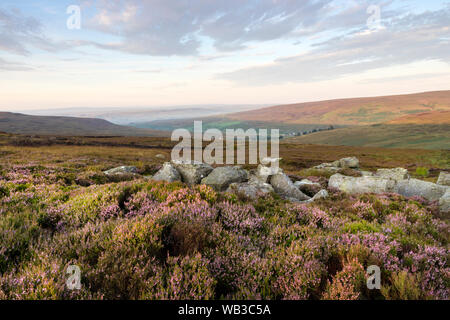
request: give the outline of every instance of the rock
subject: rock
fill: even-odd
[[[256,170],[255,177],[264,183],[267,183],[269,177],[275,174],[281,173],[284,171],[279,167],[269,167],[259,164]]]
[[[114,175],[132,174],[136,174],[138,173],[138,169],[136,167],[132,166],[120,166],[122,167],[118,167],[105,171],[104,170],[104,174],[109,176]]]
[[[396,187],[394,191],[395,192],[406,197],[419,196],[424,198],[430,201],[435,201],[440,199],[445,193],[449,187],[443,186],[430,182],[424,181],[417,179],[398,180]]]
[[[181,176],[180,174],[170,162],[166,162],[160,170],[151,178],[152,180],[161,181],[173,182],[177,181],[181,181]]]
[[[329,194],[327,190],[323,189],[322,188],[315,196],[310,199],[304,202],[308,203],[316,201],[316,200],[328,198]]]
[[[300,181],[297,181],[293,184],[300,189],[301,189],[302,186],[307,185],[311,185],[320,186],[320,184],[315,182],[313,182],[307,179],[304,179]]]
[[[296,181],[294,184],[297,188],[305,194],[309,196],[313,196],[318,193],[321,189],[322,187],[320,183],[316,183],[311,181],[307,179],[304,179],[300,181]]]
[[[438,177],[437,184],[446,186],[450,186],[450,173],[446,172],[440,172],[439,179]]]
[[[155,158],[161,159],[165,159],[166,157],[166,156],[162,154],[159,154],[155,155]]]
[[[342,169],[338,166],[341,164],[337,163],[323,163],[319,165],[318,165],[312,168],[319,170],[322,170],[327,172],[334,173],[335,173]]]
[[[331,176],[329,180],[329,186],[335,188],[339,189],[341,191],[352,194],[371,193],[378,193],[393,192],[395,188],[396,181],[389,179],[378,177],[373,176],[353,177],[345,176],[340,174],[336,174]]]
[[[300,201],[309,200],[310,198],[299,190],[292,182],[286,174],[282,173],[278,173],[270,177],[270,183],[274,189],[275,192],[286,198],[292,198]]]
[[[211,186],[218,191],[222,191],[226,190],[228,186],[232,183],[239,183],[244,182],[248,180],[248,172],[239,166],[234,166],[232,167],[228,166],[220,167],[216,168],[206,177],[201,180],[201,183]]]
[[[226,192],[234,193],[243,195],[251,199],[256,199],[260,197],[275,191],[269,183],[264,183],[256,179],[253,179],[248,182],[242,183],[231,183]]]
[[[373,176],[374,174],[372,172],[368,171],[360,171],[361,175],[361,176],[365,177],[369,176]]]
[[[264,158],[260,161],[262,165],[269,166],[269,165],[272,166],[274,164],[278,163],[283,159],[281,158],[276,158],[266,157]]]
[[[402,180],[409,179],[410,177],[408,173],[407,169],[401,168],[396,168],[394,169],[378,169],[376,173],[375,172],[375,176],[385,178],[396,180]]]
[[[183,182],[192,185],[200,183],[202,179],[208,175],[214,169],[209,165],[201,162],[195,161],[190,161],[176,160],[171,162],[173,165],[180,174]]]
[[[439,208],[441,213],[450,213],[450,188],[448,188],[445,194],[440,198],[439,203]]]
[[[358,158],[354,157],[346,157],[348,158],[343,158],[339,160],[340,166],[342,168],[350,168],[354,169],[355,168],[359,168],[359,162]]]

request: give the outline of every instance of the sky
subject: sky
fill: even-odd
[[[341,98],[398,94],[450,89],[450,1],[446,0],[359,0],[98,0],[0,0],[0,111],[35,109],[98,107],[136,107],[221,104],[235,104],[270,105]]]

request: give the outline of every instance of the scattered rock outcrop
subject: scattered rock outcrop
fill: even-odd
[[[440,212],[443,213],[450,213],[450,188],[448,188],[445,194],[440,198],[439,203]]]
[[[344,192],[352,194],[371,193],[377,193],[394,192],[395,188],[395,180],[372,176],[354,177],[345,176],[341,174],[336,174],[331,176],[329,180],[329,186],[337,189]]]
[[[394,192],[402,195],[406,197],[419,196],[424,198],[430,201],[435,201],[440,199],[446,192],[449,187],[443,186],[430,182],[420,180],[416,179],[407,179],[398,181]]]
[[[169,162],[165,162],[163,166],[151,179],[158,181],[162,181],[171,182],[181,181],[181,176],[180,174],[173,165],[173,164]]]
[[[218,167],[213,170],[209,175],[201,180],[201,183],[208,185],[212,187],[218,191],[225,191],[231,183],[240,183],[244,182],[248,180],[248,172],[239,166],[234,166],[232,167],[228,166],[223,167]]]
[[[136,174],[138,173],[138,169],[136,167],[132,166],[121,166],[103,172],[104,174],[108,176],[117,175],[132,174]]]
[[[209,165],[201,162],[193,161],[172,161],[172,163],[175,168],[180,174],[183,182],[187,184],[192,185],[199,184],[203,178],[207,176],[214,169]]]
[[[400,180],[409,179],[409,175],[407,169],[401,168],[396,168],[394,169],[378,169],[376,173],[375,172],[375,176],[390,179],[396,180],[396,181]]]
[[[310,199],[310,197],[306,195],[298,189],[286,174],[282,173],[278,173],[271,176],[270,179],[270,183],[274,189],[276,193],[277,193],[286,198],[293,199],[300,201],[305,201]]]
[[[358,169],[359,167],[359,159],[355,157],[348,157],[337,160],[331,163],[323,163],[319,165],[314,167],[314,169],[317,169],[327,171],[333,173],[335,173],[343,169]]]
[[[440,174],[437,181],[437,184],[446,186],[450,186],[450,173],[446,172],[440,172]]]
[[[356,177],[346,176],[339,173],[332,175],[329,180],[329,187],[335,188],[341,191],[352,194],[371,193],[396,193],[406,197],[411,197],[416,196],[421,197],[429,201],[439,201],[441,211],[444,212],[448,211],[449,191],[450,187],[446,185],[448,173],[441,173],[437,184],[431,182],[410,178],[407,170],[403,168],[395,168],[393,169],[378,169],[374,175],[369,175],[371,174],[365,171],[362,177]]]

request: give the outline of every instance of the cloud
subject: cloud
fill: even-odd
[[[332,79],[373,69],[427,60],[450,62],[450,28],[448,24],[450,20],[450,8],[447,7],[437,11],[429,11],[419,14],[406,14],[400,17],[393,17],[385,22],[384,28],[377,30],[359,29],[340,36],[334,37],[326,41],[316,43],[310,51],[289,58],[279,59],[268,65],[251,67],[217,75],[219,79],[230,80],[238,84],[266,85],[290,82],[308,82]]]
[[[18,10],[8,11],[0,9],[0,51],[4,51],[13,54],[25,56],[30,55],[30,47],[32,47],[47,51],[53,52],[65,49],[69,47],[65,42],[55,42],[44,35],[42,23],[33,17],[24,17]]]
[[[5,71],[31,71],[35,69],[25,64],[15,62],[7,61],[1,58],[0,59],[0,70]]]
[[[109,1],[104,0],[95,2],[91,0],[90,5],[96,8],[95,14],[88,20],[87,27],[118,37],[117,43],[95,43],[98,47],[138,54],[157,55],[197,55],[200,47],[205,39],[209,39],[215,48],[221,51],[231,51],[244,49],[250,41],[268,41],[291,35],[298,28],[308,28],[320,19],[327,7],[334,0],[232,0],[222,1],[200,0],[193,1],[187,0],[168,1],[164,0],[147,0]]]

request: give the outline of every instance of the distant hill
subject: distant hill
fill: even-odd
[[[436,111],[432,112],[428,112],[416,114],[407,115],[387,122],[389,124],[450,124],[450,111]]]
[[[335,145],[375,147],[394,148],[434,149],[441,149],[450,150],[450,124],[378,124],[366,126],[357,126],[338,129],[330,131],[325,131],[287,139],[286,141],[304,144]]]
[[[225,115],[225,117],[232,120],[247,121],[263,121],[294,124],[360,125],[367,125],[371,124],[382,123],[409,116],[408,121],[412,121],[416,118],[417,123],[422,123],[421,117],[415,115],[427,113],[431,113],[436,116],[441,112],[450,112],[450,90],[444,91],[429,92],[414,94],[388,96],[332,100],[324,101],[312,102],[275,106],[261,109]],[[450,118],[447,113],[443,113],[446,118],[445,123],[450,123]]]
[[[0,112],[0,131],[10,133],[34,135],[55,135],[78,136],[167,136],[169,133],[161,131],[122,126],[113,124],[105,120],[90,118],[63,117],[47,116],[34,116],[17,113],[4,112]]]

